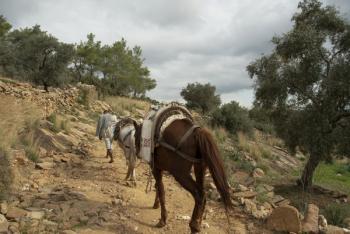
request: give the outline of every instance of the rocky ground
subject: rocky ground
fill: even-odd
[[[146,194],[145,190],[148,179],[148,165],[140,163],[137,169],[138,179],[136,188],[123,180],[126,172],[125,161],[121,151],[117,149],[115,153],[116,159],[111,165],[105,157],[104,145],[93,137],[94,126],[75,122],[71,134],[80,135],[80,142],[72,148],[71,152],[47,151],[43,148],[40,157],[42,162],[35,164],[27,159],[23,150],[15,151],[13,165],[19,171],[27,171],[28,181],[23,180],[19,191],[14,194],[9,201],[2,203],[2,212],[8,221],[9,230],[14,233],[18,231],[30,233],[51,233],[56,232],[71,233],[75,232],[80,233],[189,233],[188,223],[194,203],[190,195],[186,192],[169,176],[165,177],[167,207],[169,212],[169,221],[167,226],[161,230],[154,227],[160,215],[160,211],[151,208],[155,195],[154,190]],[[210,201],[207,206],[203,229],[203,233],[226,233],[228,226],[224,212],[219,203],[215,201]],[[255,226],[253,222],[249,223],[250,217],[237,207],[235,215],[231,219],[231,231],[235,230],[239,233],[246,233],[248,228],[254,233]],[[73,149],[81,147],[79,151]],[[66,136],[66,140],[71,137]]]

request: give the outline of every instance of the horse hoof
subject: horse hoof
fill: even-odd
[[[161,228],[165,226],[166,224],[164,221],[160,220],[156,225],[157,228]]]
[[[154,204],[153,207],[153,209],[157,209],[161,206],[158,204]]]

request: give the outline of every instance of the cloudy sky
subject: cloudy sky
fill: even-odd
[[[187,83],[192,82],[210,83],[216,86],[224,102],[234,100],[247,107],[251,106],[254,96],[251,81],[248,76],[245,68],[253,60],[263,53],[269,53],[272,47],[270,41],[273,36],[288,31],[291,27],[291,18],[297,7],[298,0],[173,0],[57,0],[0,0],[0,14],[4,15],[15,28],[27,27],[39,24],[44,29],[63,41],[73,43],[83,40],[89,32],[93,32],[97,39],[105,43],[111,43],[124,37],[130,47],[137,45],[142,47],[146,64],[150,69],[152,77],[156,79],[158,84],[155,90],[151,91],[148,95],[159,100],[176,100],[181,101],[180,92]],[[350,6],[350,0],[323,0],[324,3],[335,5],[345,17],[349,18]]]

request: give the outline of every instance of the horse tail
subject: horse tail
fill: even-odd
[[[208,166],[216,187],[221,196],[223,202],[226,210],[227,210],[233,206],[230,196],[229,185],[227,181],[227,178],[224,167],[224,164],[220,156],[219,151],[212,136],[206,129],[200,128],[195,131],[195,135],[197,139],[199,145],[199,149],[200,153]]]

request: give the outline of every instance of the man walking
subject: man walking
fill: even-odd
[[[117,121],[117,117],[111,113],[111,110],[105,110],[98,120],[96,131],[96,135],[100,140],[104,139],[107,150],[106,157],[110,157],[110,159],[109,163],[113,163],[112,141],[113,141],[114,132]]]

